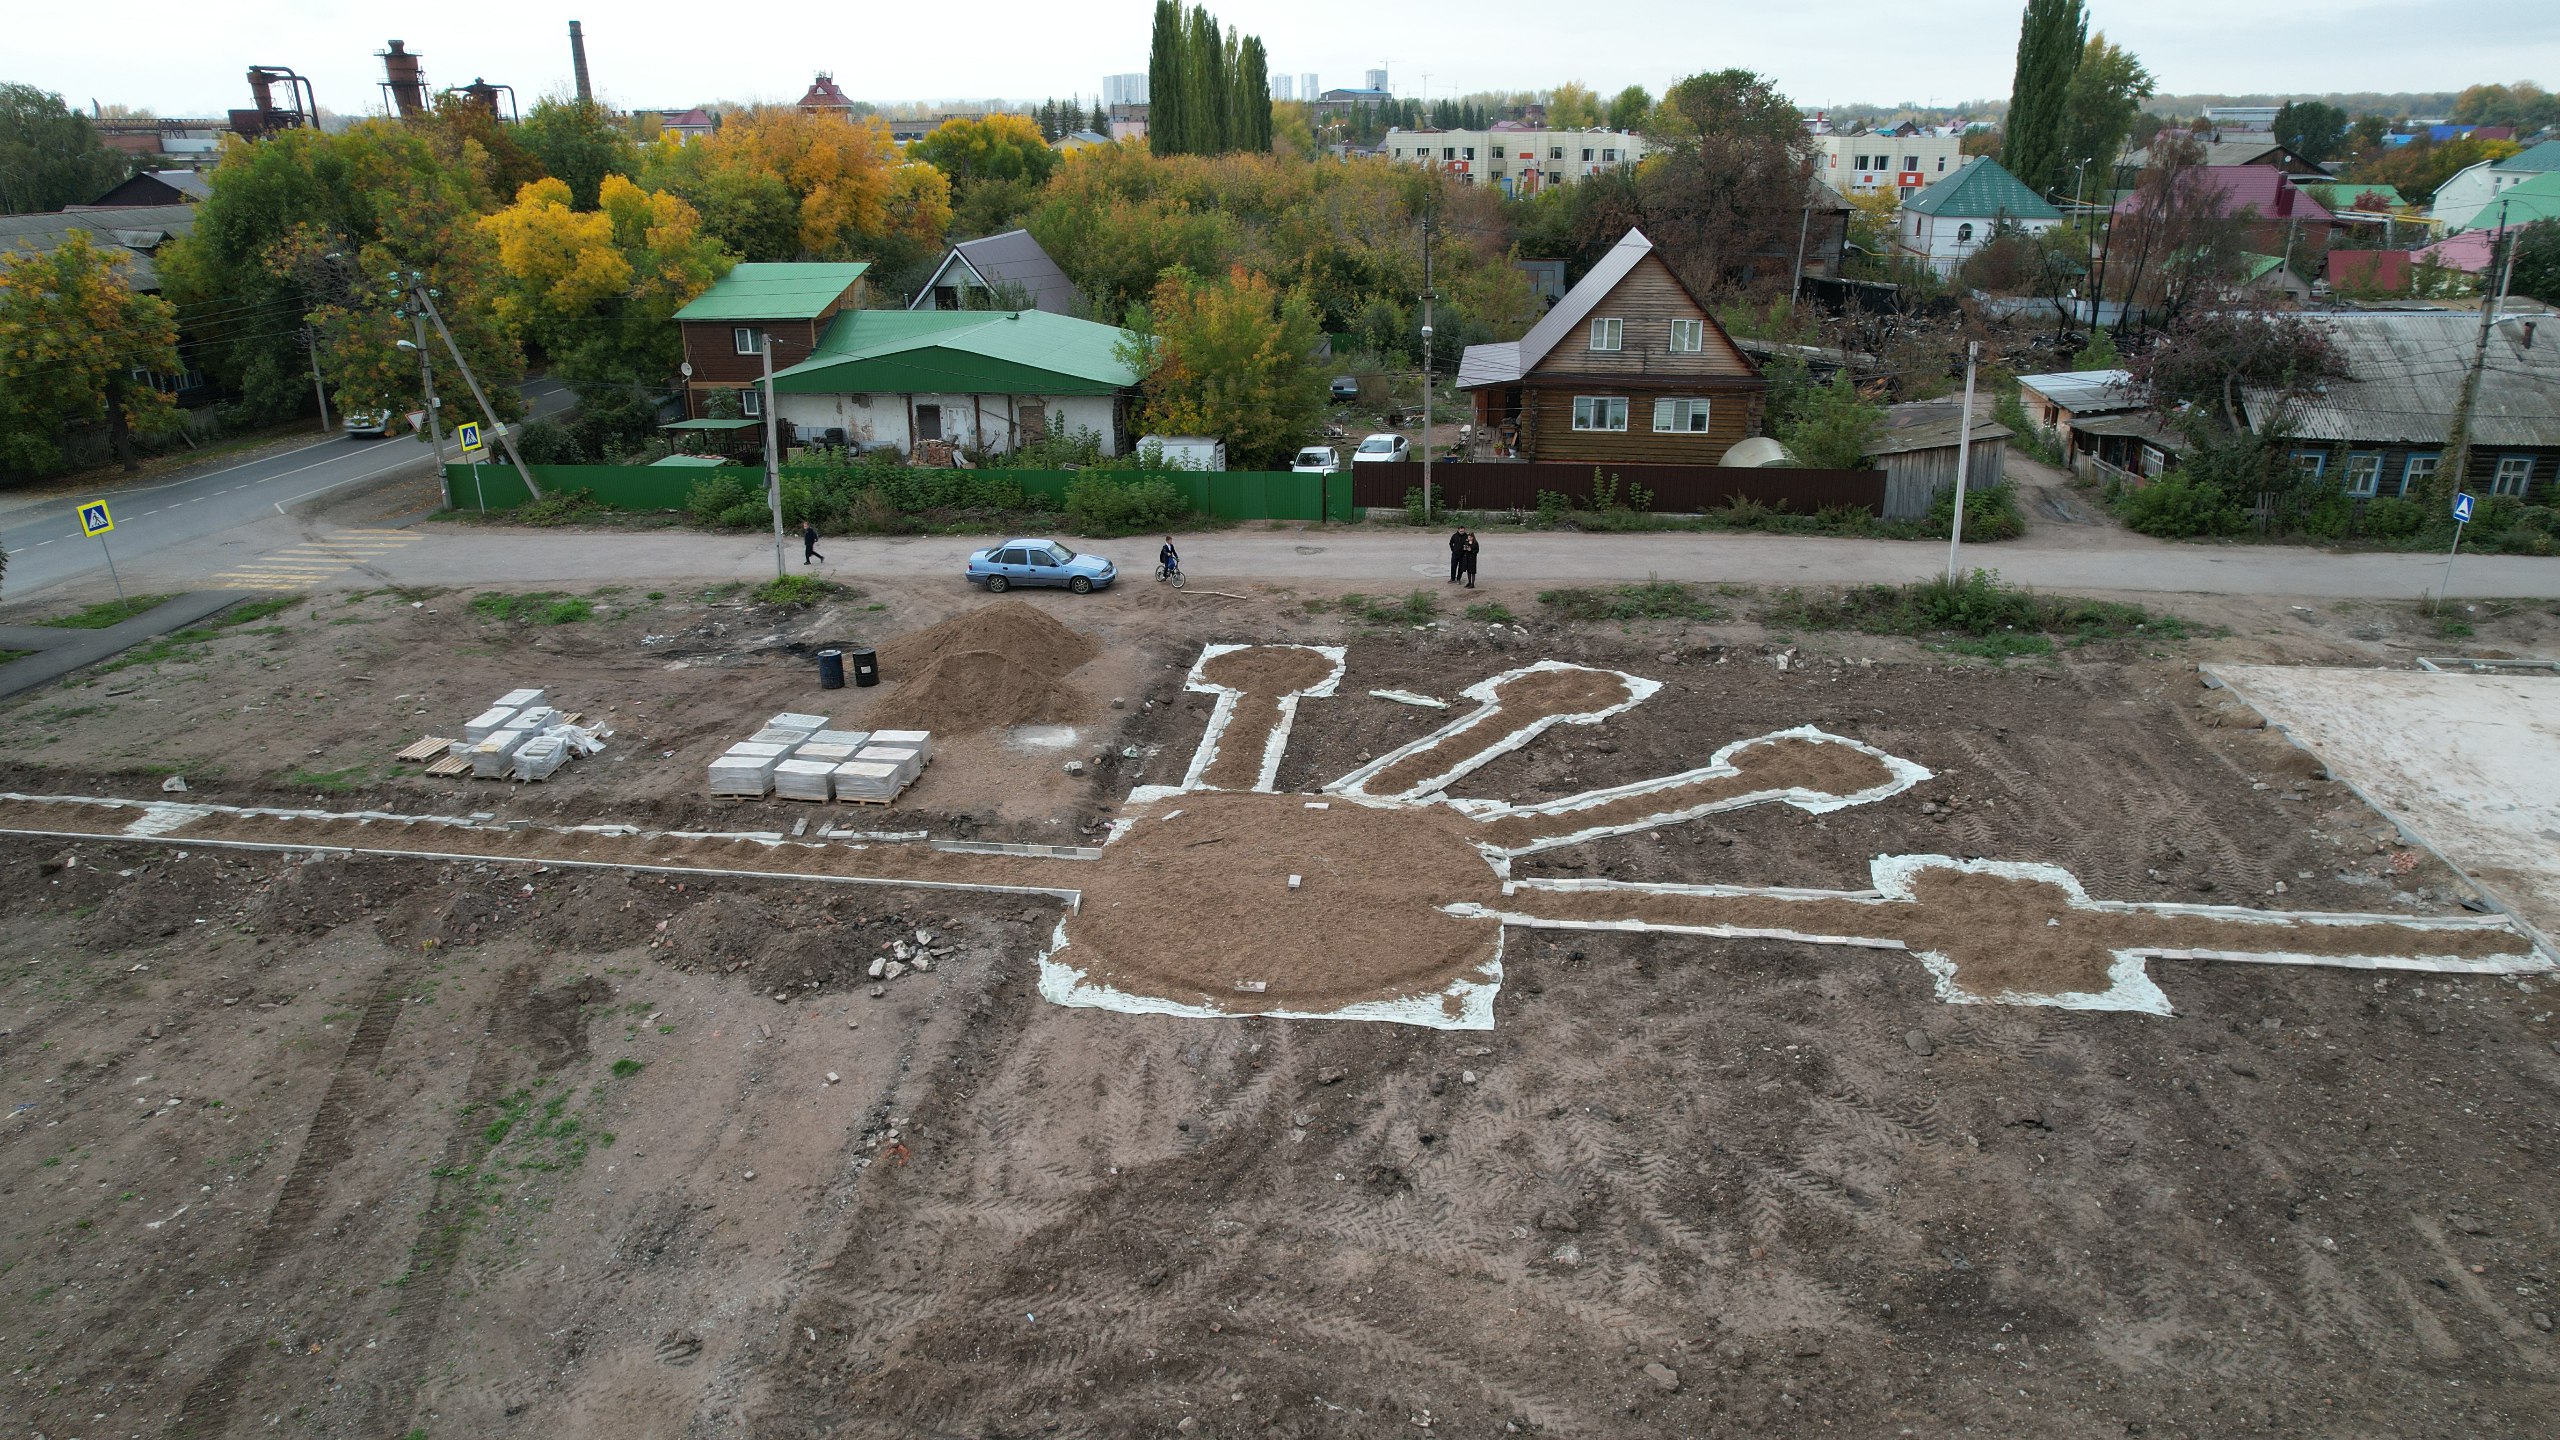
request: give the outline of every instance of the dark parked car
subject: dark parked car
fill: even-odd
[[[1360,393],[1359,383],[1355,377],[1347,376],[1337,376],[1330,381],[1330,395],[1334,401],[1357,401]]]
[[[982,585],[991,593],[1002,593],[1016,586],[1062,586],[1079,595],[1110,586],[1116,578],[1116,567],[1103,556],[1077,553],[1061,543],[1045,539],[1018,539],[970,554],[965,577],[974,585]]]

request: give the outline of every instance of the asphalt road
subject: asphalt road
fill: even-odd
[[[201,548],[203,542],[245,527],[289,517],[297,506],[361,483],[428,466],[427,447],[409,438],[363,439],[339,435],[297,448],[142,487],[100,492],[111,506],[116,528],[106,539],[119,573],[128,579],[168,570],[168,552]],[[72,499],[38,510],[17,509],[0,520],[0,548],[8,551],[7,594],[13,600],[84,578],[106,582],[109,562],[98,540],[83,536]],[[566,410],[573,398],[563,385],[537,380],[523,387],[535,415]],[[216,554],[189,584],[213,581],[221,569],[260,557]],[[274,538],[289,543],[294,537],[280,533]]]

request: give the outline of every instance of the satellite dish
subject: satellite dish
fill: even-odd
[[[690,379],[693,374],[693,368],[689,361],[680,364],[680,374],[685,378]]]
[[[1784,447],[1774,439],[1767,437],[1753,437],[1740,442],[1729,448],[1720,461],[1721,466],[1731,468],[1759,468],[1786,463],[1789,457]]]

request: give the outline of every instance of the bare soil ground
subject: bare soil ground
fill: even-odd
[[[1059,917],[1055,901],[460,862],[288,858],[159,842],[0,839],[0,1347],[0,1424],[43,1436],[1049,1435],[1812,1434],[2547,1436],[2559,1414],[2560,1213],[2549,1184],[2560,1061],[2550,983],[2155,961],[2175,1018],[1942,1005],[1908,957],[1763,941],[1512,931],[1496,1030],[1125,1016],[1043,1003],[1030,961]],[[1527,803],[1693,768],[1728,741],[1808,722],[1926,764],[1937,777],[1890,802],[1818,816],[1774,806],[1522,857],[1518,874],[1862,888],[1874,854],[1917,851],[2067,864],[2095,896],[2454,915],[2462,887],[2299,754],[2196,685],[2195,659],[2376,660],[2449,648],[2399,608],[2189,612],[2234,636],[1991,667],[1868,637],[1771,637],[1748,624],[1363,628],[1268,597],[1040,597],[1099,651],[1068,674],[1074,745],[1034,752],[999,731],[950,735],[906,802],[884,811],[702,799],[708,757],[785,708],[861,728],[883,691],[818,691],[809,647],[893,640],[985,602],[918,588],[783,616],[729,596],[605,594],[598,618],[553,627],[476,619],[461,595],[380,595],[291,611],[198,648],[0,707],[0,789],[154,797],[173,766],[201,799],[735,830],[856,821],[956,836],[1071,842],[1099,831],[1130,784],[1178,781],[1213,700],[1178,688],[1206,639],[1347,642],[1343,694],[1302,705],[1278,785],[1307,793],[1448,718],[1368,696],[1373,687],[1440,695],[1541,657],[1628,670],[1667,688],[1604,726],[1563,726],[1465,778],[1457,793]],[[519,683],[614,724],[612,748],[537,787],[425,780],[390,763],[399,744],[452,728]],[[2548,648],[2547,616],[2481,620],[2476,646]],[[1216,925],[1211,894],[1164,923]],[[930,968],[875,981],[875,958]]]

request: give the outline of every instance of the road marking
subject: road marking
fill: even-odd
[[[299,543],[257,558],[244,560],[210,578],[216,583],[234,588],[289,590],[309,588],[350,571],[357,566],[407,547],[419,539],[413,532],[361,528]]]
[[[288,506],[408,464],[432,463],[436,456],[411,456],[402,457],[386,464],[274,503],[274,507],[278,514],[286,514]]]

